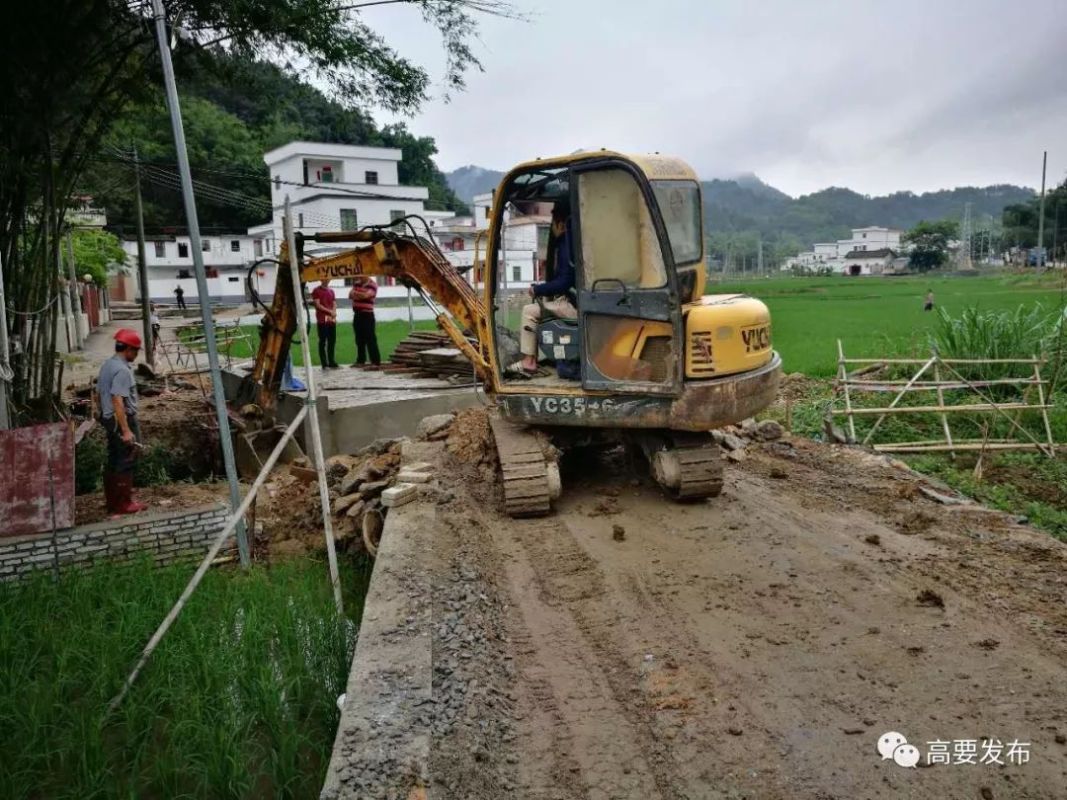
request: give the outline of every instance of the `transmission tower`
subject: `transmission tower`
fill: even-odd
[[[965,206],[960,232],[960,239],[959,248],[957,252],[957,270],[974,270],[974,266],[972,258],[973,232],[972,209],[972,203],[968,202]]]

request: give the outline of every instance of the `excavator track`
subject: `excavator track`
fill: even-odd
[[[720,448],[709,435],[668,433],[658,436],[641,435],[639,443],[650,463],[654,479],[677,501],[693,501],[717,496],[722,492],[723,476]]]
[[[495,416],[490,421],[497,448],[503,482],[506,514],[512,517],[525,517],[544,516],[551,512],[551,502],[560,495],[561,485],[558,468],[554,459],[546,458],[540,439],[533,431]]]

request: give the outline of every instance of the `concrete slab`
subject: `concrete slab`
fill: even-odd
[[[458,388],[446,381],[420,378],[392,373],[372,372],[344,367],[336,370],[324,370],[314,367],[316,385],[319,390],[318,411],[325,455],[352,453],[380,438],[413,437],[420,420],[424,417],[451,412],[480,404],[485,397],[480,391],[476,396],[473,386]],[[278,405],[278,419],[285,423],[294,417],[304,401],[304,392],[296,393],[282,393]],[[223,377],[227,398],[232,400],[246,373],[242,371],[224,371]],[[296,368],[295,377],[303,378],[303,368]]]
[[[382,797],[408,798],[425,797],[430,755],[430,722],[433,708],[432,685],[432,599],[434,504],[425,502],[414,502],[389,511],[375,563],[334,746],[321,795],[322,800],[359,799]],[[401,457],[410,463],[412,452],[406,451]]]

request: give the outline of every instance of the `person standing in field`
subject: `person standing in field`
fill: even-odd
[[[329,285],[329,280],[325,279],[311,292],[311,299],[316,311],[316,320],[318,336],[318,349],[320,364],[324,369],[338,367],[335,356],[336,338],[336,299],[335,294]]]
[[[925,297],[924,306],[924,311],[928,312],[934,310],[934,294],[932,290],[928,290]]]
[[[186,310],[186,305],[184,299],[184,290],[179,284],[173,291],[176,297],[177,303],[179,310]]]
[[[133,472],[141,439],[137,413],[138,399],[136,384],[131,366],[143,344],[135,331],[123,328],[115,334],[115,354],[104,362],[100,370],[96,385],[101,421],[107,435],[107,460],[103,477],[106,505],[109,514],[118,515],[135,513],[144,510],[146,506],[133,500]]]
[[[377,288],[376,282],[370,276],[357,276],[349,293],[354,315],[353,320],[357,357],[353,367],[363,366],[369,357],[371,364],[376,367],[380,366],[381,360],[376,335],[376,323],[374,310]]]

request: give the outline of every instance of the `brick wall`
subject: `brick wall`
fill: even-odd
[[[58,551],[60,567],[85,566],[99,560],[120,562],[151,555],[158,564],[201,558],[224,525],[228,515],[226,507],[220,504],[179,511],[138,515],[73,528],[57,533],[55,548],[50,534],[0,539],[0,581],[18,580],[36,570],[53,568],[54,552]],[[228,543],[223,552],[236,548],[235,543]]]

